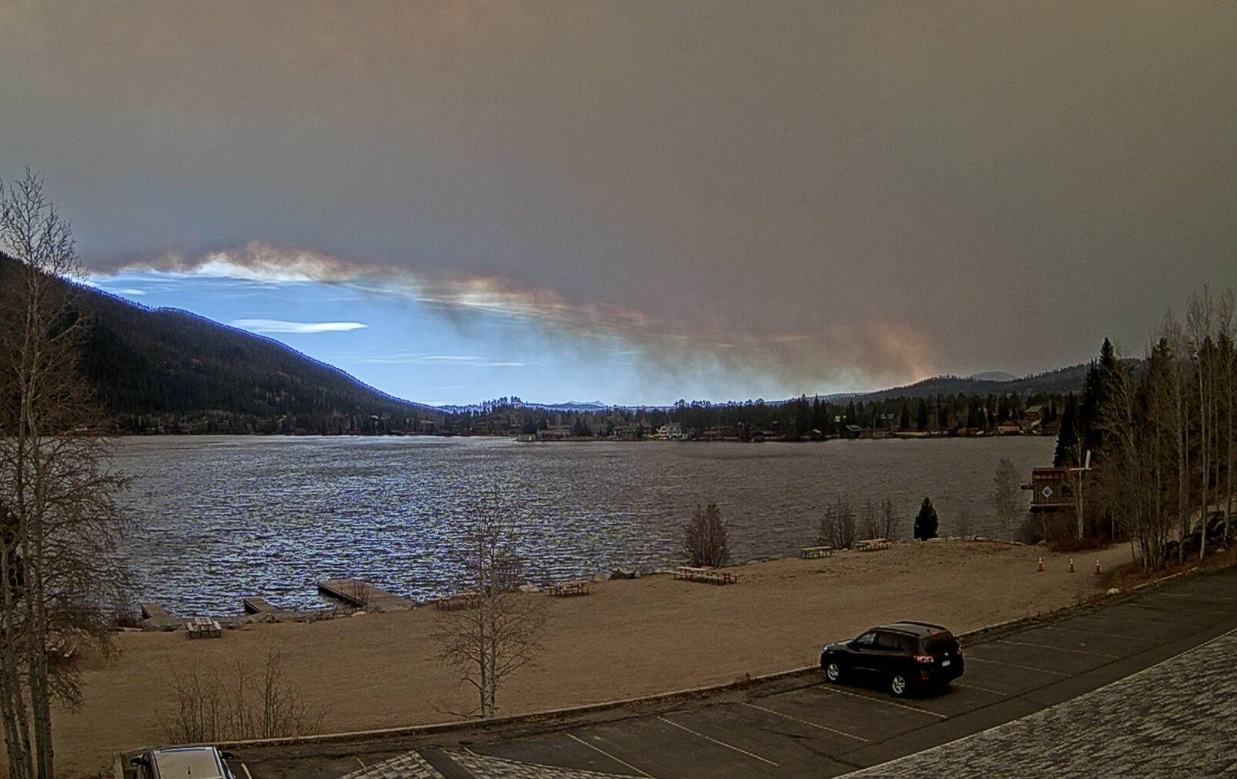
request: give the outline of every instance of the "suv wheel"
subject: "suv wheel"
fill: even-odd
[[[890,679],[890,690],[894,696],[899,697],[905,696],[909,687],[906,677],[901,674],[894,674]]]
[[[825,668],[825,675],[828,680],[833,683],[838,683],[843,675],[839,664],[835,661],[830,661]]]

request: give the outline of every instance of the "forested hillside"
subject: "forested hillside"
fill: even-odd
[[[421,431],[441,423],[442,415],[436,409],[390,397],[337,369],[314,360],[278,342],[214,322],[183,311],[164,309],[151,310],[89,288],[65,284],[75,297],[73,308],[90,321],[80,368],[122,432],[167,432],[372,434]],[[0,285],[7,285],[14,277],[14,260],[0,255]]]

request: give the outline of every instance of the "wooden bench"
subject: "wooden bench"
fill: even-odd
[[[558,583],[553,583],[547,586],[546,591],[550,594],[557,597],[565,597],[587,595],[590,593],[590,582],[586,580],[571,581]]]
[[[731,572],[707,568],[680,566],[674,571],[674,578],[683,580],[719,584],[731,584],[737,582],[737,576]]]
[[[801,548],[800,557],[804,559],[811,559],[825,557],[830,557],[833,553],[833,547],[829,546],[816,546],[812,547]]]
[[[190,639],[207,637],[216,638],[221,637],[222,631],[219,622],[209,617],[200,616],[191,618],[186,624]]]
[[[859,551],[874,551],[890,548],[890,542],[882,537],[877,539],[868,539],[857,541],[854,548]]]

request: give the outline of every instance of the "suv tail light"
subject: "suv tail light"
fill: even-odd
[[[930,664],[935,662],[935,658],[930,655],[914,655],[913,658],[916,662],[926,664]]]

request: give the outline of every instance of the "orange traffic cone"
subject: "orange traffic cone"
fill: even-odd
[[[1075,571],[1075,565],[1073,559],[1071,558],[1069,563],[1068,572],[1070,573],[1074,573]]]
[[[1101,569],[1100,562],[1098,559],[1096,562],[1094,574],[1098,575],[1102,574],[1101,573]]]
[[[1044,572],[1044,568],[1043,564],[1042,557],[1039,557],[1037,565],[1036,572]]]

